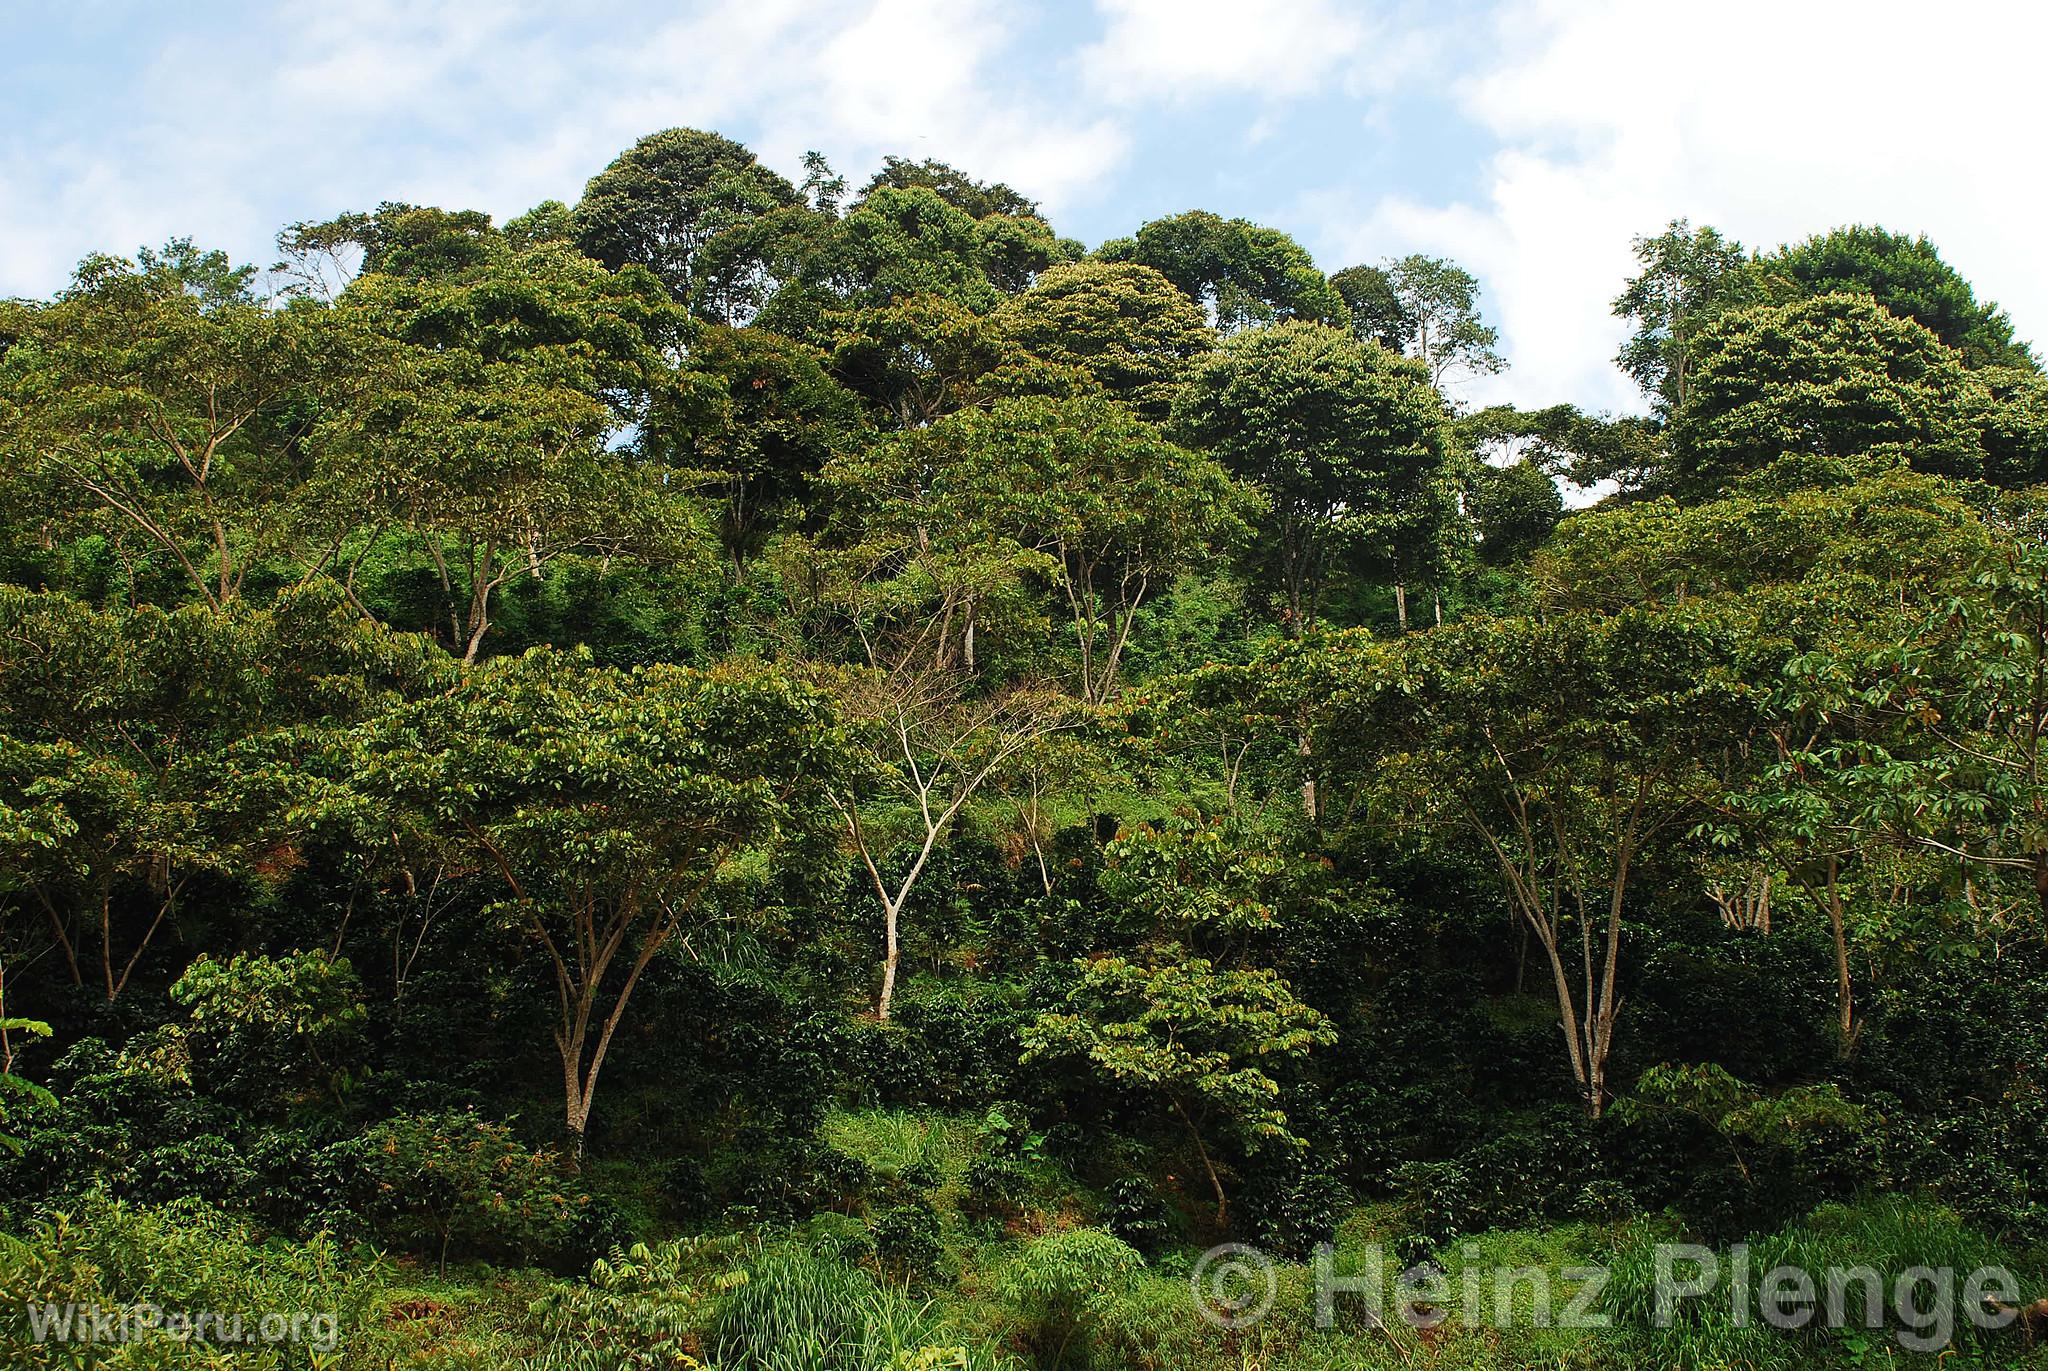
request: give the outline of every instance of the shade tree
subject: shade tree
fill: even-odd
[[[1894,316],[1919,323],[1960,354],[1971,368],[1994,366],[2039,370],[2028,346],[2015,338],[2010,317],[1993,303],[1979,301],[1972,286],[1943,259],[1928,238],[1891,232],[1879,226],[1852,225],[1814,236],[1759,258],[1757,268],[1775,284],[1787,283],[1806,295],[1863,294]]]
[[[746,298],[746,251],[726,251],[741,244],[754,220],[800,204],[798,190],[784,178],[763,166],[745,146],[713,132],[676,127],[645,136],[589,181],[572,217],[578,250],[614,271],[633,264],[651,271],[677,300],[702,306],[711,319],[743,322],[760,300]]]
[[[1466,620],[1324,665],[1302,660],[1333,703],[1318,749],[1328,771],[1351,778],[1381,821],[1436,833],[1440,841],[1467,841],[1494,866],[1511,919],[1533,936],[1550,970],[1566,1057],[1585,1108],[1597,1119],[1608,1100],[1607,1068],[1620,1019],[1621,971],[1638,880],[1661,850],[1704,818],[1702,760],[1754,732],[1776,662],[1771,638],[1757,634],[1740,608],[1692,603],[1596,614]]]
[[[1199,210],[1148,222],[1131,237],[1104,242],[1095,255],[1105,261],[1134,263],[1154,268],[1205,310],[1211,324],[1226,334],[1255,325],[1296,319],[1334,324],[1346,317],[1346,304],[1298,243],[1277,230]]]
[[[1788,303],[1729,310],[1690,342],[1694,361],[1684,397],[1671,412],[1672,487],[1681,495],[1708,495],[1732,478],[1791,454],[1839,458],[1866,453],[1891,454],[1919,469],[1955,476],[1978,476],[1984,471],[1983,429],[1992,407],[1990,396],[1963,365],[1960,356],[1919,324],[1900,319],[1862,296],[1825,295]]]
[[[13,501],[27,501],[54,537],[97,533],[128,549],[133,560],[163,559],[190,595],[219,610],[240,599],[255,570],[274,560],[297,561],[296,575],[317,573],[334,549],[303,546],[296,497],[329,447],[323,417],[351,411],[387,375],[379,342],[346,319],[302,301],[275,310],[235,297],[211,302],[168,266],[143,269],[122,259],[96,258],[83,263],[70,287],[50,303],[15,312],[9,327],[15,340],[0,360],[0,387],[10,399],[0,410],[0,456]]]
[[[1344,301],[1349,325],[1359,336],[1421,361],[1438,387],[1504,370],[1506,363],[1497,350],[1499,331],[1482,320],[1478,305],[1480,287],[1476,277],[1450,260],[1412,253],[1377,266],[1352,266],[1329,278]]]
[[[558,247],[546,246],[500,259],[457,282],[415,282],[374,274],[353,286],[340,310],[397,348],[398,377],[337,426],[348,458],[333,465],[322,496],[346,524],[401,530],[431,565],[440,598],[445,645],[466,660],[476,660],[491,626],[495,597],[516,576],[539,577],[546,564],[571,553],[636,554],[649,561],[685,559],[697,544],[695,512],[655,464],[638,459],[626,443],[645,426],[658,400],[706,379],[677,372],[669,360],[683,330],[682,320],[655,279],[636,267],[615,274]]]
[[[547,1030],[560,1065],[564,1128],[576,1154],[582,1150],[603,1069],[639,984],[658,957],[682,946],[701,922],[746,908],[768,852],[787,864],[818,859],[817,833],[831,831],[824,799],[841,773],[844,758],[824,698],[770,668],[735,663],[704,671],[665,666],[623,671],[595,667],[586,654],[540,649],[477,667],[457,689],[400,706],[348,730],[329,732],[289,764],[309,777],[283,819],[307,833],[342,833],[381,881],[418,883],[431,872],[483,886],[507,962],[537,965],[548,996]]]
[[[1139,612],[1178,575],[1215,559],[1246,534],[1257,502],[1213,461],[1171,443],[1157,430],[1103,396],[1057,399],[1023,395],[964,410],[835,467],[834,482],[858,486],[871,509],[870,526],[893,522],[926,545],[1006,545],[1050,558],[1054,594],[1071,625],[1075,694],[1086,704],[1101,704],[1113,696]]]
[[[1635,381],[1660,414],[1669,414],[1686,400],[1690,379],[1692,338],[1725,308],[1761,302],[1767,297],[1746,249],[1711,226],[1693,227],[1687,219],[1674,219],[1661,234],[1639,236],[1632,245],[1641,270],[1613,302],[1613,314],[1633,325],[1633,332],[1616,357],[1618,365]]]
[[[1050,266],[1030,287],[1005,303],[999,317],[1008,334],[1029,352],[1051,364],[1081,370],[1119,400],[1155,421],[1165,419],[1192,362],[1214,347],[1214,335],[1195,304],[1155,269],[1140,264],[1087,261]]]
[[[1422,367],[1325,324],[1294,322],[1238,333],[1196,365],[1174,411],[1173,432],[1183,441],[1209,451],[1235,476],[1258,487],[1269,503],[1257,550],[1261,573],[1279,592],[1289,631],[1297,631],[1317,618],[1325,589],[1347,555],[1366,558],[1396,569],[1415,564],[1436,539],[1444,512],[1443,481],[1450,458],[1448,413]]]

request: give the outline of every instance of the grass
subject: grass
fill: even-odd
[[[1685,1305],[1672,1328],[1655,1327],[1655,1244],[1680,1236],[1663,1220],[1483,1233],[1443,1252],[1448,1319],[1432,1329],[1376,1320],[1358,1300],[1340,1298],[1332,1327],[1316,1327],[1313,1267],[1297,1262],[1276,1267],[1277,1297],[1263,1322],[1242,1330],[1219,1329],[1197,1316],[1189,1284],[1190,1252],[1171,1253],[1128,1275],[1087,1312],[1085,1336],[1047,1341],[1031,1334],[1048,1317],[1006,1283],[1030,1240],[986,1226],[947,1225],[945,1275],[912,1287],[883,1275],[863,1256],[861,1218],[834,1214],[797,1230],[635,1249],[580,1281],[476,1266],[434,1280],[416,1266],[324,1244],[266,1240],[239,1221],[191,1203],[151,1210],[95,1198],[67,1219],[0,1242],[0,1366],[42,1371],[74,1365],[28,1336],[21,1310],[41,1301],[120,1304],[146,1298],[167,1308],[340,1310],[342,1345],[330,1358],[287,1347],[270,1363],[280,1371],[1027,1371],[1029,1347],[1059,1346],[1063,1371],[1580,1371],[2003,1370],[2031,1364],[2020,1337],[1962,1331],[1951,1347],[1923,1353],[1900,1347],[1895,1326],[1872,1333],[1737,1327],[1725,1297]],[[1913,1266],[2013,1269],[2023,1298],[2039,1296],[2048,1270],[2035,1254],[2009,1252],[1939,1206],[1892,1198],[1825,1207],[1751,1244],[1752,1280],[1777,1263],[1817,1270],[1866,1265],[1890,1281]],[[835,1115],[825,1124],[831,1144],[884,1166],[958,1172],[975,1148],[971,1125],[941,1116],[872,1111]],[[1613,1270],[1602,1301],[1613,1328],[1540,1327],[1533,1282],[1509,1284],[1509,1319],[1495,1320],[1490,1282],[1476,1312],[1466,1303],[1465,1276],[1532,1267],[1548,1271],[1560,1300],[1571,1291],[1563,1269],[1599,1263]],[[1400,1206],[1380,1204],[1354,1212],[1337,1235],[1336,1271],[1353,1276],[1377,1260],[1383,1291],[1395,1291],[1404,1225]],[[169,1347],[126,1350],[119,1364],[143,1371],[202,1364]]]

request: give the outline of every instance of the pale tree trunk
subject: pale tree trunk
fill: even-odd
[[[1840,882],[1840,860],[1832,855],[1827,859],[1825,885],[1819,889],[1803,881],[1809,899],[1828,915],[1837,982],[1837,1008],[1838,1056],[1845,1061],[1852,1055],[1859,1028],[1855,1016],[1849,951],[1846,933],[1846,910]]]
[[[1615,866],[1608,882],[1603,950],[1596,963],[1591,927],[1581,894],[1574,889],[1573,899],[1579,931],[1582,990],[1575,990],[1560,943],[1563,920],[1563,878],[1555,873],[1546,881],[1533,856],[1519,861],[1510,855],[1499,837],[1482,827],[1476,829],[1493,852],[1507,884],[1511,905],[1538,939],[1550,968],[1571,1068],[1592,1119],[1604,1114],[1606,1070],[1619,1013],[1618,968],[1625,896],[1636,843],[1640,842],[1641,794],[1625,834],[1616,844]],[[1525,845],[1533,838],[1534,826],[1522,829]]]
[[[885,899],[885,954],[883,975],[878,999],[877,1018],[884,1023],[889,1019],[900,962],[899,927],[899,905]]]
[[[1409,622],[1405,581],[1396,581],[1393,588],[1396,602],[1398,631],[1405,635],[1409,629]]]
[[[1312,769],[1312,744],[1309,734],[1305,730],[1297,734],[1297,750],[1302,761],[1303,775],[1301,786],[1302,803],[1305,817],[1312,823],[1319,817],[1319,798],[1317,782]]]

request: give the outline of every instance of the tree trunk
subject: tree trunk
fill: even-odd
[[[1398,628],[1400,633],[1407,634],[1409,627],[1409,622],[1405,581],[1397,580],[1394,585]]]
[[[1188,1129],[1213,1190],[1217,1204],[1217,1221],[1219,1228],[1227,1226],[1227,1198],[1219,1176],[1198,1129],[1179,1100],[1175,1098],[1172,1102],[1175,1110],[1180,1116]]]
[[[1319,799],[1317,782],[1311,768],[1312,754],[1311,738],[1305,730],[1298,734],[1297,740],[1298,754],[1302,760],[1303,776],[1301,786],[1302,801],[1305,817],[1312,823],[1317,820],[1319,813]]]
[[[1846,932],[1845,912],[1840,891],[1838,861],[1831,856],[1828,866],[1827,902],[1837,974],[1838,1006],[1839,1056],[1845,1060],[1852,1054],[1856,1033],[1852,984]]]
[[[570,1156],[578,1164],[583,1158],[588,1115],[585,1095],[580,1078],[580,1062],[582,1050],[582,1034],[573,1033],[557,1039],[563,1070],[565,1094],[565,1130],[570,1146]]]
[[[898,905],[885,901],[885,930],[886,950],[883,977],[878,1001],[877,1018],[884,1023],[889,1019],[900,959],[898,928]]]

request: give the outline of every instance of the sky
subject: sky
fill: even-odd
[[[719,130],[797,180],[804,151],[817,148],[858,187],[886,155],[939,159],[1037,198],[1058,230],[1093,245],[1160,216],[1200,207],[1293,234],[1327,271],[1416,251],[1452,258],[1476,274],[1511,368],[1470,385],[1466,401],[1636,410],[1641,399],[1611,361],[1625,329],[1608,308],[1633,267],[1630,240],[1682,215],[1764,248],[1851,222],[1926,233],[1983,294],[2008,308],[2022,337],[2048,343],[2048,280],[2037,244],[2048,209],[2038,118],[2048,7],[2033,0],[1723,0],[1708,6],[1637,0],[800,0],[247,0],[13,0],[0,9],[0,295],[47,295],[89,251],[132,252],[179,234],[266,266],[279,227],[393,199],[514,215],[547,198],[574,203],[585,181],[640,135],[675,125]]]

